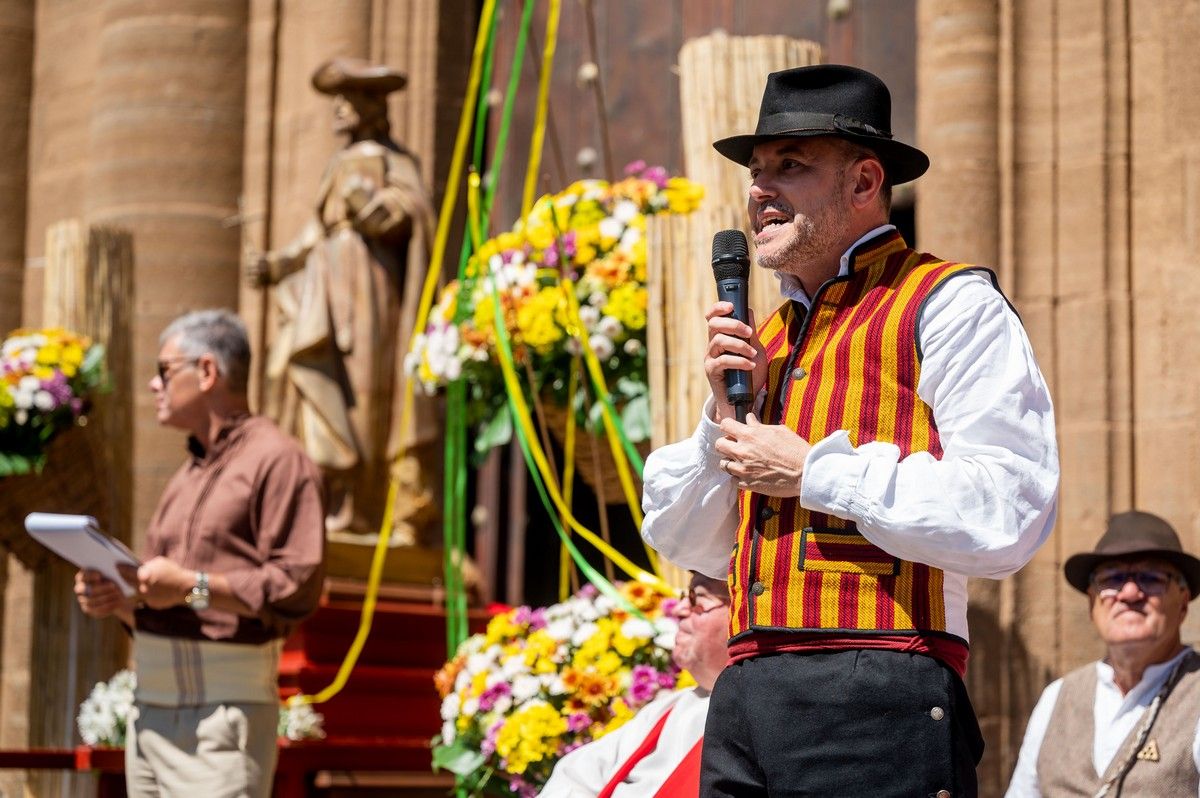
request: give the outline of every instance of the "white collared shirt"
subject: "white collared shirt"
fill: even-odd
[[[944,452],[941,461],[922,451],[901,460],[899,447],[880,441],[852,447],[845,430],[811,444],[800,488],[800,502],[806,508],[856,522],[860,534],[890,555],[946,570],[950,632],[965,638],[966,576],[1001,578],[1023,567],[1050,533],[1056,516],[1059,470],[1053,411],[1049,393],[1018,317],[984,273],[967,273],[946,281],[925,303],[917,328],[923,359],[916,393],[932,408]],[[718,578],[725,576],[737,526],[736,485],[720,468],[714,443],[720,436],[710,396],[692,437],[656,450],[646,460],[643,538],[676,565]],[[800,282],[783,277],[780,288],[789,298],[809,304]],[[842,255],[839,275],[848,274],[850,253],[862,242],[893,228],[888,224],[872,230]]]
[[[1097,682],[1094,710],[1093,765],[1098,778],[1105,773],[1125,740],[1138,723],[1176,665],[1192,650],[1187,646],[1177,656],[1166,662],[1147,667],[1140,682],[1125,695],[1115,683],[1113,667],[1104,662],[1096,662]],[[1005,798],[1038,798],[1041,794],[1036,770],[1038,757],[1062,684],[1062,679],[1057,679],[1044,690],[1030,717],[1020,751],[1018,761]],[[1192,745],[1193,761],[1200,771],[1200,719],[1198,719]]]

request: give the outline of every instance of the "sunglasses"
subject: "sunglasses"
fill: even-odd
[[[195,365],[199,363],[199,358],[191,358],[181,357],[165,361],[158,361],[156,365],[157,367],[157,375],[162,385],[165,387],[169,381],[179,370],[175,366],[190,365]]]
[[[712,611],[729,603],[709,594],[703,593],[698,594],[694,587],[680,592],[679,596],[680,606],[685,607],[690,614],[701,615]]]
[[[1130,570],[1126,569],[1103,569],[1093,573],[1090,579],[1091,584],[1105,597],[1119,593],[1128,582],[1133,581],[1141,592],[1148,596],[1162,596],[1172,582],[1182,582],[1181,578],[1175,574],[1161,570],[1149,569]]]

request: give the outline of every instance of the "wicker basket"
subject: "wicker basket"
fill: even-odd
[[[625,500],[619,474],[606,437],[591,434],[581,425],[576,427],[575,448],[575,469],[599,499],[609,504],[624,504]],[[565,407],[549,402],[543,402],[542,407],[550,433],[561,447],[564,440],[568,417]],[[649,454],[651,448],[649,440],[634,445],[643,458]],[[634,481],[634,487],[640,497],[641,483],[632,466],[630,471]]]

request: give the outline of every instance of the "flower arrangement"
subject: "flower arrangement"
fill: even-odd
[[[123,747],[125,743],[127,719],[133,704],[136,676],[130,669],[119,670],[108,682],[98,682],[79,708],[77,724],[83,742],[89,746]]]
[[[543,786],[557,760],[570,751],[619,727],[660,692],[694,685],[694,680],[670,661],[677,625],[672,613],[677,600],[663,597],[642,583],[630,582],[616,586],[622,595],[644,615],[640,618],[622,609],[615,601],[589,585],[565,602],[537,610],[523,606],[494,615],[485,632],[468,638],[434,679],[442,699],[443,732],[434,741],[434,764],[457,773],[461,785],[473,796],[489,794],[532,796]]]
[[[0,346],[0,476],[28,473],[40,469],[45,462],[45,447],[55,435],[71,425],[80,422],[88,406],[88,396],[104,387],[104,348],[87,337],[58,328],[39,330],[16,330]]]
[[[76,721],[81,738],[86,745],[101,747],[124,747],[126,740],[127,720],[133,704],[137,681],[136,674],[127,668],[119,671],[106,682],[97,683],[87,698],[81,704]],[[294,741],[324,738],[323,716],[313,710],[310,704],[288,704],[280,707],[277,735]]]
[[[629,164],[621,181],[579,180],[557,194],[541,197],[513,229],[483,243],[468,261],[464,282],[452,281],[443,290],[405,365],[430,394],[464,376],[468,385],[467,423],[477,429],[476,450],[481,453],[510,439],[512,429],[504,407],[506,394],[497,357],[493,289],[499,296],[506,331],[512,341],[519,370],[528,367],[534,378],[533,392],[547,396],[558,405],[573,408],[592,432],[599,430],[599,405],[585,415],[586,393],[581,384],[575,396],[567,397],[570,366],[585,342],[599,359],[606,383],[621,408],[622,422],[631,441],[636,442],[649,437],[650,423],[646,369],[646,216],[653,214],[692,212],[703,197],[703,187],[682,177],[669,177],[664,169],[639,162]],[[579,309],[576,325],[564,287],[570,279]]]

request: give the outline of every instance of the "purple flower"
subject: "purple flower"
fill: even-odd
[[[523,605],[516,608],[513,618],[513,623],[517,625],[528,625],[532,615],[531,607]]]
[[[580,598],[589,599],[595,598],[598,594],[598,589],[590,583],[588,583],[579,590],[577,594]]]
[[[497,735],[504,723],[504,719],[498,719],[492,724],[480,746],[481,753],[486,756],[490,756],[495,752]]]
[[[570,714],[567,719],[568,729],[569,732],[578,732],[588,727],[592,721],[588,713],[576,712]]]
[[[664,689],[671,689],[675,686],[680,670],[673,662],[669,670],[658,674],[657,679],[660,686]]]
[[[479,707],[481,711],[490,711],[495,705],[500,698],[511,694],[511,688],[507,682],[498,682],[485,690],[479,699]]]
[[[529,623],[531,629],[536,630],[545,628],[547,624],[545,609],[540,607],[532,611]]]
[[[509,787],[513,794],[518,796],[518,798],[536,798],[538,791],[535,787],[527,783],[522,779],[518,777],[512,777],[509,783]]]
[[[631,684],[629,690],[629,695],[632,702],[636,704],[641,704],[651,700],[659,688],[659,672],[649,665],[636,665],[631,672]]]
[[[647,165],[646,161],[640,159],[631,162],[624,167],[624,174],[627,176],[634,176],[638,175],[646,169]]]
[[[661,189],[666,189],[668,182],[668,172],[661,166],[653,166],[646,169],[642,175],[644,179],[649,180],[656,184]]]
[[[586,742],[582,740],[577,740],[562,747],[559,753],[560,756],[564,756],[569,753],[586,744]]]
[[[673,618],[675,611],[681,602],[678,598],[673,597],[664,599],[661,606],[662,615],[667,618]]]
[[[543,252],[543,261],[546,267],[553,267],[557,266],[559,259],[559,255],[557,246],[552,245]]]

